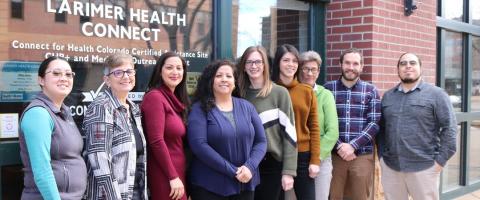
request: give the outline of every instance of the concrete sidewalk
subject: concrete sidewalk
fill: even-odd
[[[455,199],[456,200],[480,200],[480,190],[477,190],[477,191],[470,193]]]

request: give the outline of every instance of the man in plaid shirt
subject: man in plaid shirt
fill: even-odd
[[[381,115],[381,103],[379,94],[375,86],[369,83],[362,81],[359,77],[363,67],[363,57],[361,52],[356,49],[350,49],[343,52],[340,58],[340,62],[342,73],[341,79],[326,83],[325,88],[329,89],[333,94],[335,98],[339,123],[339,137],[332,155],[333,170],[332,175],[333,175],[330,192],[330,199],[373,199],[373,193],[374,151],[374,138],[379,130],[379,122]]]

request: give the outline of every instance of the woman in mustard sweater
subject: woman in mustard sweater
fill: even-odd
[[[285,44],[278,47],[276,51],[273,63],[273,67],[272,80],[278,84],[287,88],[291,98],[293,106],[295,118],[295,127],[297,135],[298,158],[297,165],[297,176],[294,181],[294,187],[295,193],[298,199],[307,200],[315,200],[315,183],[314,179],[317,175],[319,171],[320,159],[320,130],[318,122],[317,109],[317,100],[311,86],[299,83],[297,79],[298,69],[298,51],[293,45]]]

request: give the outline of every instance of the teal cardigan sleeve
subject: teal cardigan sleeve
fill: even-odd
[[[21,128],[23,132],[29,156],[35,183],[41,194],[44,199],[53,200],[60,200],[60,196],[50,162],[51,160],[50,154],[51,138],[54,127],[54,122],[47,110],[41,107],[34,107],[24,113],[21,123]]]
[[[336,108],[336,104],[333,95],[330,91],[326,89],[321,86],[316,86],[322,88],[318,88],[317,95],[317,99],[319,103],[318,107],[319,113],[319,121],[321,125],[321,148],[320,159],[322,160],[330,156],[331,152],[337,141],[339,137],[339,125],[337,113]]]

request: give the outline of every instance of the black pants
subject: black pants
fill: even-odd
[[[281,174],[283,166],[282,168],[283,163],[276,160],[272,157],[270,153],[267,152],[263,160],[259,163],[260,179],[260,183],[255,189],[255,200],[266,200],[270,199],[274,200],[278,200],[282,192],[281,180],[282,174]]]
[[[309,171],[308,171],[310,160],[310,152],[299,152],[298,154],[297,167],[297,175],[294,179],[294,186],[295,194],[298,200],[315,200],[315,183],[314,179],[309,177]]]
[[[200,187],[199,186],[191,185],[191,199],[194,200],[253,200],[254,198],[254,192],[252,191],[242,191],[240,194],[228,196],[225,197],[214,193]]]

